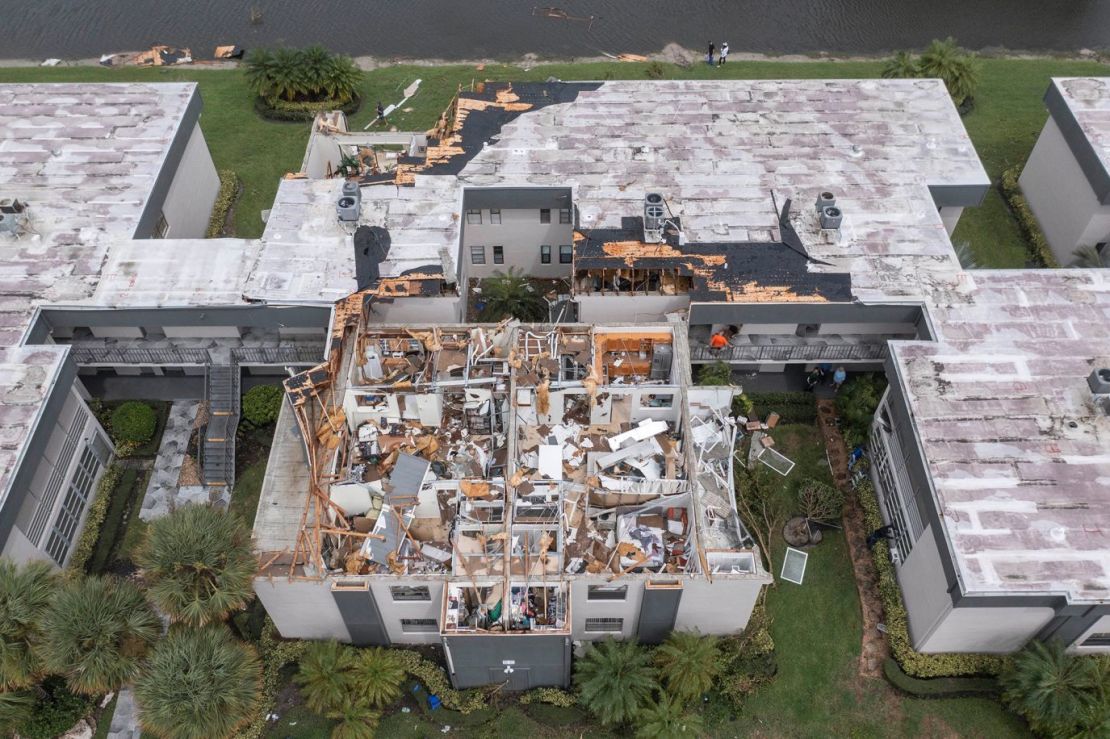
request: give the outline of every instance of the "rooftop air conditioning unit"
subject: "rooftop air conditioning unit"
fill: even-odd
[[[6,198],[0,200],[0,233],[18,236],[25,230],[28,218],[25,203],[16,199]]]
[[[1110,414],[1110,368],[1104,367],[1094,369],[1088,377],[1088,385],[1096,405],[1102,408],[1103,411]]]
[[[662,195],[658,193],[648,193],[644,198],[644,243],[660,243],[663,239],[663,229],[666,218],[666,211]]]
[[[337,213],[339,221],[344,222],[358,222],[360,214],[360,199],[346,195],[339,198],[337,205]]]
[[[359,203],[361,203],[361,189],[357,182],[345,181],[342,186],[341,197],[352,197]]]
[[[834,230],[840,228],[843,218],[842,210],[835,206],[826,206],[820,212],[819,217],[821,228],[827,230]]]
[[[820,215],[826,207],[832,207],[836,205],[836,199],[834,193],[827,191],[822,191],[817,197],[815,205],[816,212]]]

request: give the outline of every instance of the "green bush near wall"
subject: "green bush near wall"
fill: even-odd
[[[274,385],[259,385],[253,387],[244,394],[242,400],[242,415],[244,420],[255,427],[261,427],[273,423],[277,420],[283,400],[284,392],[280,386]]]
[[[241,186],[241,181],[233,170],[220,170],[218,174],[220,183],[220,187],[210,216],[210,220],[205,234],[205,238],[218,238],[224,235],[228,215],[232,207],[238,198]]]
[[[112,494],[121,477],[122,469],[113,463],[104,473],[99,482],[93,502],[90,504],[82,532],[74,546],[67,568],[67,574],[84,575],[88,562],[96,548],[111,502]]]
[[[817,410],[815,394],[806,392],[769,392],[747,394],[753,405],[753,412],[756,418],[765,419],[772,412],[779,413],[781,423],[813,424],[817,418]]]
[[[112,412],[110,421],[112,438],[118,443],[144,444],[153,438],[157,425],[157,415],[154,409],[147,404],[139,401],[129,401],[122,404]]]
[[[1000,189],[1015,217],[1026,242],[1030,262],[1041,267],[1060,267],[1040,226],[1020,188],[1019,181],[1021,166],[1014,166],[1003,171],[1000,181]]]
[[[953,677],[977,675],[998,675],[1009,662],[1009,658],[998,655],[975,653],[945,653],[927,654],[915,651],[912,647],[908,627],[908,614],[905,607],[887,542],[879,541],[873,549],[873,557],[878,575],[878,584],[885,614],[885,624],[892,654],[907,676],[919,678]],[[863,510],[866,531],[873,531],[883,525],[875,489],[870,481],[863,481],[856,489]]]
[[[268,120],[280,122],[310,122],[314,120],[317,113],[339,110],[349,116],[356,114],[362,105],[362,97],[356,96],[352,99],[344,103],[334,100],[329,100],[314,102],[292,102],[278,99],[270,100],[262,98],[256,98],[255,105],[255,111],[262,117]]]
[[[883,665],[884,676],[891,685],[910,696],[921,698],[951,698],[975,696],[996,697],[1001,692],[996,678],[980,677],[947,677],[927,679],[918,679],[905,674],[895,659],[887,658]]]

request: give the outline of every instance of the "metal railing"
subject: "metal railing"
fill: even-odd
[[[323,361],[324,357],[325,345],[321,344],[301,344],[271,347],[239,347],[231,350],[231,358],[234,363],[242,365],[308,364],[315,365]]]
[[[109,364],[114,365],[171,365],[192,364],[201,365],[208,364],[210,360],[208,351],[203,349],[167,348],[163,349],[107,348],[72,346],[70,354],[76,364],[83,365]]]
[[[887,343],[877,344],[803,344],[730,346],[717,350],[702,346],[691,347],[691,361],[757,362],[761,361],[780,362],[849,361],[875,361],[884,360],[889,354]]]

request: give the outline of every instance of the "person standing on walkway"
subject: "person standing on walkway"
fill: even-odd
[[[708,52],[706,58],[706,64],[712,66],[714,62],[715,44],[712,42],[708,42]]]
[[[721,46],[718,61],[718,66],[722,66],[726,62],[729,51],[729,46],[728,42],[723,42]]]
[[[710,338],[710,349],[714,355],[719,355],[721,351],[729,344],[728,339],[723,331],[719,331]]]
[[[838,391],[846,379],[846,372],[844,366],[838,366],[833,375],[833,381],[836,392]]]

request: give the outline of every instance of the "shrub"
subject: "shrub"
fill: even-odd
[[[119,443],[140,445],[152,440],[157,426],[157,415],[151,405],[138,401],[129,401],[122,404],[112,413],[110,423],[113,440]]]
[[[48,677],[41,685],[34,705],[29,716],[19,725],[18,735],[24,739],[52,739],[62,735],[89,712],[91,705],[89,700],[71,692],[66,688],[64,680],[58,677]]]
[[[841,420],[841,430],[847,447],[851,448],[865,443],[869,435],[870,426],[886,385],[885,377],[872,373],[853,376],[841,387],[836,398],[837,412]]]
[[[665,70],[662,64],[658,61],[654,61],[647,65],[645,69],[645,75],[648,79],[657,80],[665,77]]]
[[[747,696],[751,695],[758,687],[771,681],[777,673],[777,663],[774,652],[774,640],[770,633],[771,619],[766,610],[765,605],[761,600],[753,610],[746,628],[739,636],[722,638],[720,642],[721,657],[719,662],[720,667],[716,682],[719,693],[735,707],[739,707]]]
[[[771,412],[779,413],[781,423],[811,424],[816,422],[817,416],[816,396],[812,393],[806,392],[769,392],[749,395],[757,418],[765,419]]]
[[[1016,165],[1003,171],[999,186],[1004,199],[1010,208],[1024,237],[1029,258],[1032,263],[1041,267],[1060,267],[1042,230],[1020,189],[1019,180],[1021,167]]]
[[[579,705],[578,697],[574,693],[554,687],[543,687],[528,691],[520,696],[519,701],[523,705],[536,704],[544,704],[567,708],[573,708]]]
[[[702,385],[709,385],[722,386],[731,384],[731,368],[728,363],[721,361],[717,361],[711,364],[702,365],[698,373],[697,384]]]
[[[799,504],[803,515],[811,521],[826,522],[832,522],[838,520],[842,515],[844,503],[844,495],[841,490],[824,482],[812,479],[806,479],[800,486],[798,492]]]
[[[258,702],[246,725],[238,733],[238,739],[259,739],[269,731],[269,723],[266,718],[272,707],[279,688],[282,683],[282,670],[286,665],[295,663],[302,658],[310,643],[305,641],[281,639],[271,620],[267,615],[258,646],[262,667],[261,685]]]
[[[580,694],[582,703],[605,725],[617,725],[632,721],[647,707],[657,686],[655,672],[652,668],[650,653],[634,641],[619,641],[610,637],[589,646],[584,657],[574,664],[574,680]]]
[[[42,560],[17,565],[11,558],[0,559],[0,688],[8,690],[30,688],[43,674],[42,657],[39,646],[44,636],[42,621],[48,612],[58,584],[50,565]]]
[[[887,657],[883,664],[883,673],[888,682],[901,692],[914,697],[923,698],[950,698],[976,696],[996,696],[1000,690],[998,681],[993,678],[960,677],[920,679],[906,675],[895,659]]]
[[[228,215],[239,195],[241,183],[236,173],[230,170],[219,170],[219,176],[220,186],[217,197],[213,206],[205,236],[207,238],[217,238],[224,235]]]
[[[394,654],[405,671],[420,681],[429,693],[438,696],[445,707],[467,715],[487,707],[487,694],[480,690],[457,691],[451,687],[445,671],[437,665],[414,651],[400,649]]]
[[[674,699],[680,706],[708,692],[712,685],[720,667],[720,651],[718,637],[711,635],[703,635],[696,631],[672,631],[654,653],[654,662],[659,671],[659,675],[666,688],[665,692]]]
[[[1004,689],[1004,700],[1010,708],[1026,718],[1037,733],[1054,737],[1103,736],[1110,716],[1110,670],[1107,663],[1099,664],[1099,657],[1068,654],[1061,643],[1033,641],[1017,654],[998,680]]]
[[[508,318],[516,318],[524,322],[545,320],[549,314],[549,308],[547,302],[536,290],[529,277],[515,267],[511,267],[506,271],[496,270],[493,275],[482,280],[479,301],[484,305],[479,312],[479,320],[493,322]]]
[[[324,100],[332,100],[342,103],[354,97],[363,75],[350,57],[333,54],[318,45],[302,49],[279,48],[273,51],[263,48],[253,50],[247,57],[244,64],[247,83],[257,96],[271,102],[281,100],[288,102],[318,102]]]
[[[354,115],[361,107],[363,99],[356,94],[351,100],[344,102],[333,100],[327,100],[316,102],[289,102],[278,99],[274,100],[269,100],[262,98],[255,98],[255,112],[265,119],[280,122],[311,122],[315,117],[317,113],[335,110],[340,110],[348,116]]]
[[[105,519],[111,503],[112,493],[120,480],[122,469],[113,463],[102,476],[97,488],[93,502],[89,506],[84,527],[80,536],[74,546],[67,567],[67,573],[76,576],[83,575],[99,539]]]
[[[878,541],[872,551],[878,578],[879,591],[885,615],[884,620],[892,654],[907,675],[920,678],[949,677],[973,675],[998,675],[1008,663],[1008,658],[1000,655],[969,653],[919,653],[912,648],[908,628],[908,619],[887,541]],[[869,532],[883,525],[874,487],[870,481],[866,480],[855,487],[864,515],[865,527]]]
[[[265,426],[275,422],[278,417],[285,393],[280,385],[258,385],[249,389],[242,397],[242,417],[249,423],[255,426]]]

